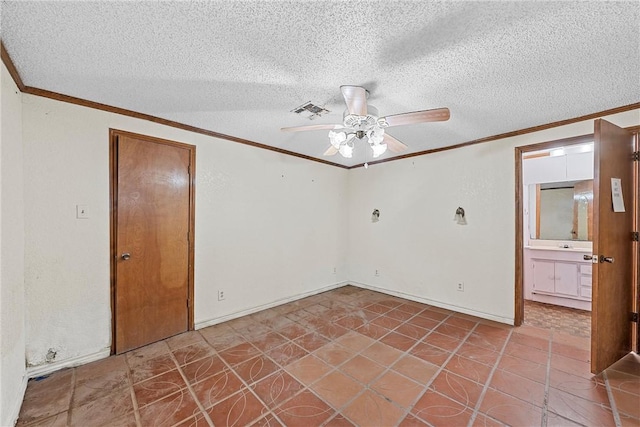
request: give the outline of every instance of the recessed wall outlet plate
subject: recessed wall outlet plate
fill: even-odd
[[[463,292],[464,290],[464,283],[460,282],[457,285],[457,290]]]
[[[218,300],[220,301],[225,300],[225,298],[226,296],[224,291],[223,290],[219,290],[218,293]]]
[[[378,277],[380,276],[380,270],[376,269],[375,272],[375,276]]]

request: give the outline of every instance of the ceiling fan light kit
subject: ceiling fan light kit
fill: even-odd
[[[409,148],[404,144],[384,131],[387,127],[413,124],[425,122],[442,121],[448,120],[450,115],[448,108],[432,109],[381,117],[379,117],[377,108],[366,104],[368,91],[362,87],[356,86],[340,86],[347,108],[343,115],[343,123],[339,125],[316,125],[281,128],[282,131],[291,132],[330,129],[328,135],[331,146],[325,151],[324,155],[334,155],[339,152],[344,158],[352,158],[355,140],[361,140],[366,139],[372,150],[373,158],[378,158],[389,149],[397,153]]]

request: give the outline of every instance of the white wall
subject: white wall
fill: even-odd
[[[103,355],[110,345],[109,252],[109,127],[196,145],[195,327],[216,322],[234,314],[333,285],[346,280],[347,216],[347,171],[342,169],[123,116],[29,95],[23,95],[25,175],[30,177],[25,183],[27,336],[26,357],[29,365],[42,365],[50,348],[57,352],[56,362]],[[90,220],[75,220],[75,204],[88,204]],[[226,301],[217,301],[217,289],[225,289]]]
[[[21,102],[22,97],[3,63],[0,76],[1,90],[1,103],[0,176],[0,356],[0,426],[12,425],[17,417],[26,384],[25,377],[25,309],[24,284],[24,210],[23,185],[22,111]]]
[[[511,324],[514,318],[515,234],[515,182],[514,147],[593,133],[593,119],[534,133],[437,153],[352,170],[349,177],[349,237],[350,279],[363,285],[440,306]],[[624,127],[640,124],[640,111],[635,110],[608,117],[611,122]],[[457,225],[453,219],[457,206],[465,208],[468,225]],[[382,214],[378,223],[370,223],[371,213],[376,207]],[[464,282],[464,292],[456,291],[456,284]]]

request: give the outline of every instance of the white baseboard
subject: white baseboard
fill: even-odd
[[[10,413],[7,419],[3,420],[1,426],[9,426],[13,427],[17,422],[22,404],[25,394],[27,386],[28,380],[26,372],[22,379],[22,383],[18,391],[15,396],[15,402],[13,408]]]
[[[35,366],[27,368],[27,378],[34,378],[55,372],[64,368],[80,366],[91,362],[106,358],[110,356],[111,352],[110,347],[97,352],[85,355],[75,357],[43,365]]]
[[[211,319],[200,321],[195,323],[195,329],[198,330],[206,327],[211,326],[251,314],[267,309],[311,296],[334,289],[344,286],[351,283],[350,281],[343,281],[317,289],[285,298],[280,299],[261,305]]]
[[[349,283],[355,286],[375,291],[425,304],[458,312],[481,318],[511,325],[514,325],[514,319],[483,312],[438,301],[398,291],[391,290],[357,282],[350,281]]]

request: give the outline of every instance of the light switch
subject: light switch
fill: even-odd
[[[76,205],[76,213],[77,219],[88,219],[89,217],[89,210],[87,205]]]

